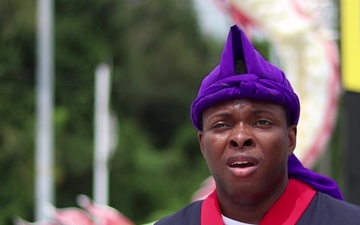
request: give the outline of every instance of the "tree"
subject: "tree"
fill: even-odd
[[[157,218],[165,212],[170,212],[190,201],[191,194],[208,174],[197,145],[195,130],[191,126],[189,118],[189,105],[196,94],[199,81],[217,61],[220,46],[206,39],[201,35],[190,0],[141,1],[137,0],[120,1],[116,0],[88,1],[84,0],[58,0],[54,2],[55,8],[55,123],[56,207],[67,207],[76,205],[75,199],[78,194],[92,194],[94,71],[98,63],[105,61],[111,63],[113,71],[112,90],[112,110],[118,115],[120,123],[119,145],[114,156],[109,163],[111,171],[110,204],[136,222],[146,222]],[[2,101],[0,105],[0,114],[2,118],[0,126],[0,178],[2,182],[0,189],[0,199],[6,206],[0,211],[0,224],[9,224],[13,216],[18,215],[29,220],[33,220],[34,153],[35,107],[35,1],[0,0],[0,93]]]

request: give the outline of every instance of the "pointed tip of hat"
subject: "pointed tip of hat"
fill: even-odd
[[[230,28],[227,40],[224,46],[220,61],[220,71],[221,77],[227,77],[233,75],[240,74],[235,70],[236,60],[240,60],[246,63],[243,65],[246,67],[243,73],[254,67],[252,65],[254,61],[252,60],[261,57],[257,52],[243,30],[237,25],[234,25]]]

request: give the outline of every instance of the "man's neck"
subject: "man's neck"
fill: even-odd
[[[285,190],[289,180],[285,180],[282,185],[278,185],[278,188],[275,188],[267,193],[263,193],[262,196],[257,196],[251,199],[242,197],[238,198],[234,198],[227,196],[223,195],[221,191],[217,189],[217,193],[220,209],[223,215],[227,217],[235,220],[253,224],[258,224],[267,212],[281,196]],[[247,196],[245,192],[242,196]]]
[[[227,212],[224,209],[224,205],[222,211],[219,203],[219,199],[217,193],[219,190],[212,192],[203,202],[201,208],[201,224],[204,225],[212,224],[217,225],[223,225],[224,221],[222,215],[237,221],[241,221],[247,223],[252,223],[265,225],[282,224],[296,224],[297,222],[313,199],[317,192],[310,186],[296,179],[291,179],[283,192],[277,200],[270,206],[268,211],[266,211],[264,215],[260,215],[264,213],[255,214],[249,211],[249,209],[253,210],[257,208],[253,207],[240,207],[238,204],[233,211]],[[229,213],[234,213],[240,215],[238,216],[230,215]],[[249,213],[249,218],[244,214]],[[231,205],[227,205],[227,207],[232,207]]]

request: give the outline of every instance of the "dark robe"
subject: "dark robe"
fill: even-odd
[[[306,206],[295,224],[300,225],[340,225],[344,224],[349,225],[360,225],[360,207],[334,198],[326,194],[317,191],[311,200]],[[162,219],[155,223],[155,225],[215,225],[213,224],[201,224],[201,213],[202,205],[204,201],[203,200],[192,203],[174,214]],[[288,223],[284,223],[282,224],[292,225]],[[281,210],[280,214],[285,212]],[[277,223],[276,225],[282,225]]]

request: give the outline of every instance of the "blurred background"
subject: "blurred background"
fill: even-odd
[[[304,135],[300,137],[299,155],[305,165],[336,180],[349,201],[359,203],[360,178],[356,163],[360,156],[356,151],[359,120],[359,78],[353,72],[360,72],[359,65],[350,59],[359,56],[359,38],[359,18],[354,22],[342,17],[341,10],[347,8],[351,19],[360,16],[356,1],[303,1],[306,5],[294,0],[272,1],[200,0],[163,0],[159,1],[141,0],[0,0],[0,203],[0,224],[12,224],[15,216],[36,222],[46,216],[38,212],[44,201],[57,208],[78,207],[78,195],[86,195],[100,203],[113,207],[137,224],[148,223],[173,212],[191,201],[192,197],[209,174],[198,147],[197,134],[190,121],[190,104],[195,97],[201,80],[217,65],[229,27],[235,23],[244,28],[258,50],[268,59],[282,67],[292,80],[302,99],[302,116]],[[102,182],[97,182],[95,174],[101,166],[105,167]],[[97,81],[97,75],[106,78],[103,91]],[[310,67],[312,61],[323,63]],[[307,49],[316,49],[320,56]],[[98,95],[99,87],[104,93]]]

